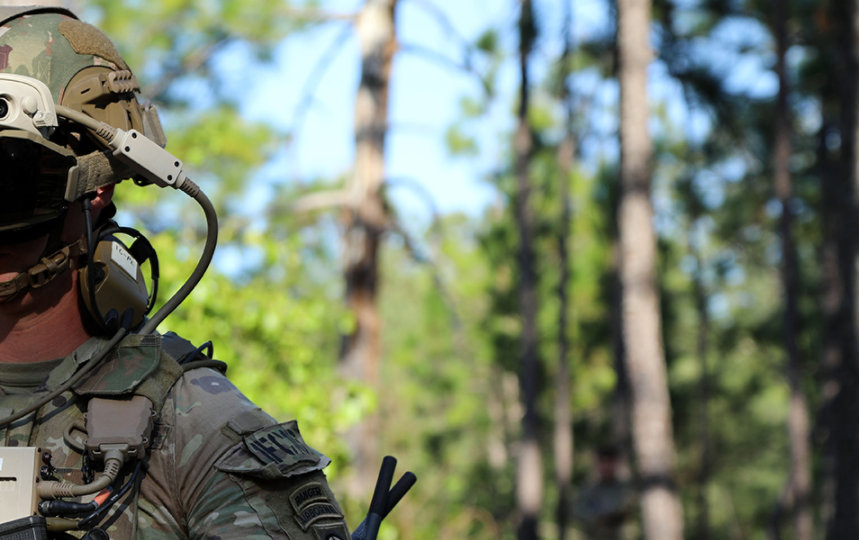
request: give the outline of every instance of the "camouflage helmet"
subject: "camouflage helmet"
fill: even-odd
[[[47,86],[54,104],[62,105],[123,130],[134,129],[149,136],[162,146],[165,142],[154,108],[140,105],[136,97],[139,85],[115,46],[105,34],[95,27],[79,20],[70,12],[61,8],[0,8],[0,72],[36,79]],[[72,175],[68,174],[88,156],[106,148],[104,142],[80,125],[67,121],[41,138],[0,127],[0,242],[10,233],[14,236],[43,234],[62,218],[70,202],[99,186],[128,176],[113,177],[119,172],[102,164],[98,183],[83,181],[88,189],[69,189]],[[4,104],[0,95],[0,121],[4,115]]]

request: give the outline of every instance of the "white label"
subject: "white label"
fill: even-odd
[[[117,242],[112,242],[112,250],[111,257],[112,261],[119,265],[126,273],[134,279],[136,279],[137,275],[138,263],[124,247]]]
[[[0,458],[0,471],[2,471],[3,467],[3,458]]]

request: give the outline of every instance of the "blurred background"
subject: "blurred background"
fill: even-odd
[[[382,527],[382,539],[605,538],[859,538],[859,424],[856,287],[857,11],[854,0],[371,0],[74,0],[61,3],[111,36],[162,114],[172,151],[220,209],[221,238],[214,266],[189,300],[162,326],[198,343],[211,340],[237,386],[280,421],[298,417],[305,440],[334,459],[327,472],[353,528],[365,515],[382,455],[394,454],[420,481]],[[181,194],[119,186],[120,222],[147,230],[161,258],[163,299],[187,277],[203,244],[204,218]],[[606,482],[612,486],[611,502],[587,503]],[[614,472],[604,479],[602,459],[610,458]]]

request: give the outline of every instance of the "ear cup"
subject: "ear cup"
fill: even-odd
[[[80,270],[80,293],[85,307],[96,323],[109,332],[113,332],[120,327],[132,329],[140,325],[152,306],[154,298],[149,295],[141,266],[149,256],[154,254],[148,242],[140,236],[148,249],[135,249],[137,242],[130,249],[113,234],[102,233],[92,253],[90,262]]]

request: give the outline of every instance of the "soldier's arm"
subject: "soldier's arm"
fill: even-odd
[[[174,448],[166,447],[172,460],[177,506],[170,514],[182,514],[182,525],[190,538],[288,538],[292,540],[349,540],[349,533],[342,512],[321,470],[329,463],[329,459],[309,447],[302,439],[295,422],[279,424],[244,397],[225,377],[211,370],[201,369],[189,372],[175,385],[172,398],[175,414],[170,439]]]

